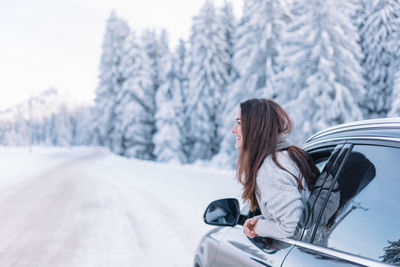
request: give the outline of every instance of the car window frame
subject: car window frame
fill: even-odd
[[[323,205],[317,216],[317,220],[316,220],[312,230],[311,232],[311,236],[309,240],[305,240],[301,239],[303,241],[310,242],[308,243],[313,243],[318,227],[321,221],[322,216],[325,209],[330,196],[332,192],[334,186],[350,154],[354,146],[354,144],[345,142],[341,148],[339,153],[337,157],[329,170],[326,171],[331,174],[332,174],[332,172],[337,166],[337,171],[331,176],[333,177],[333,181],[331,185],[327,194],[323,200]],[[318,197],[317,197],[314,203],[316,203],[318,199]]]
[[[328,174],[323,183],[325,183],[328,177],[337,166],[338,170],[342,165],[346,156],[351,150],[350,147],[351,145],[347,144],[346,140],[341,141],[343,142],[338,142],[335,146],[331,145],[330,146],[316,147],[307,151],[311,156],[313,152],[314,153],[319,153],[321,149],[326,149],[333,148],[333,149],[324,167],[321,172],[325,171]],[[307,227],[310,217],[307,218],[304,226],[300,233],[299,238],[289,238],[295,241],[300,241],[308,243],[312,243],[315,233],[320,222],[324,207],[316,214],[317,218],[314,225],[312,229],[309,237],[305,236],[305,231]],[[329,198],[334,182],[329,189],[329,193],[322,200],[325,206]],[[312,211],[316,203],[316,202],[320,200],[322,188],[321,189],[317,196],[312,205]],[[337,151],[338,155],[335,159],[330,157]],[[329,161],[333,161],[328,170],[326,165]],[[336,172],[333,176],[333,181],[337,178],[337,174],[340,172]],[[342,153],[346,153],[342,158]]]

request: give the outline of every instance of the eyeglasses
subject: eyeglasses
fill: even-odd
[[[241,124],[241,119],[240,118],[236,118],[234,122],[234,124],[242,125]]]

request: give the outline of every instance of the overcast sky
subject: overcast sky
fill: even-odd
[[[175,45],[178,38],[188,39],[193,16],[198,13],[205,0],[70,0],[66,1],[56,0],[0,0],[0,110],[13,106],[51,87],[58,89],[74,97],[80,102],[90,102],[93,98],[97,83],[98,67],[100,59],[101,47],[106,21],[112,9],[116,10],[117,14],[127,20],[132,29],[138,32],[145,28],[161,29],[163,26],[169,33],[171,45]],[[243,0],[232,0],[235,10],[235,15],[240,16]],[[224,0],[214,0],[218,7]]]

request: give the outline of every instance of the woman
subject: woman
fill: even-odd
[[[286,112],[275,102],[265,99],[250,99],[240,104],[240,110],[232,131],[236,136],[236,149],[240,149],[237,167],[237,176],[239,181],[243,186],[242,198],[250,203],[250,210],[259,209],[262,215],[245,220],[244,228],[246,235],[252,238],[259,236],[277,238],[289,237],[293,236],[311,190],[319,174],[310,156],[300,148],[288,144],[285,140],[285,136],[291,131],[292,123]]]

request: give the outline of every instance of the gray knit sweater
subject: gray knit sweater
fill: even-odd
[[[257,235],[265,237],[280,238],[289,237],[293,236],[310,193],[303,177],[302,177],[296,164],[290,157],[287,151],[279,151],[277,154],[277,160],[281,165],[296,176],[301,178],[304,190],[300,192],[296,181],[292,175],[278,167],[272,160],[271,155],[266,158],[258,171],[256,181],[256,196],[261,212],[255,231]]]

